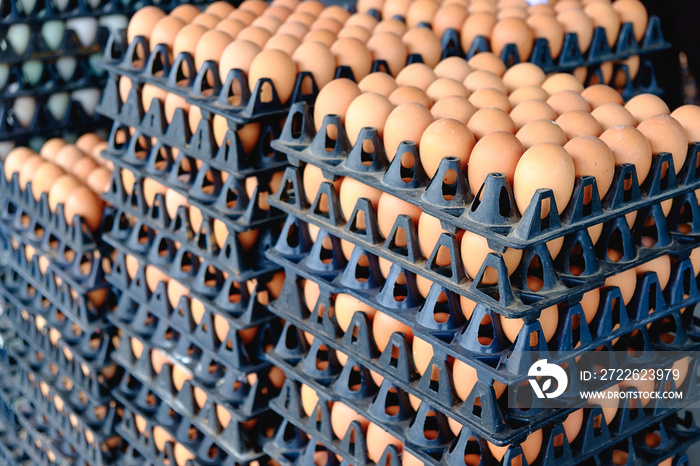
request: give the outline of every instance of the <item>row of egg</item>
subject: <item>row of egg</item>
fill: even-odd
[[[25,189],[28,182],[31,182],[33,197],[38,201],[45,192],[48,196],[49,208],[54,211],[59,204],[64,205],[66,219],[70,222],[75,215],[82,217],[90,229],[94,231],[99,228],[103,212],[103,203],[100,196],[107,190],[110,184],[112,167],[110,162],[103,159],[100,154],[108,145],[101,137],[93,133],[87,133],[79,138],[73,145],[59,138],[51,139],[44,144],[38,154],[27,147],[19,147],[12,150],[4,161],[5,176],[9,182],[14,174],[18,174],[21,189]]]
[[[17,11],[27,16],[42,16],[48,13],[49,8],[56,12],[63,12],[81,6],[85,7],[91,10],[97,10],[103,7],[108,3],[104,0],[52,0],[52,2],[32,0],[8,0],[5,6],[9,9],[9,2],[13,3]],[[131,1],[128,0],[121,2],[127,6]]]
[[[101,96],[101,90],[98,88],[86,88],[76,90],[69,92],[59,92],[51,94],[44,102],[33,96],[26,96],[15,98],[8,113],[12,115],[13,121],[17,123],[20,128],[26,129],[30,127],[41,107],[44,106],[54,120],[60,122],[65,118],[71,103],[79,103],[87,116],[91,117],[94,115]]]
[[[7,95],[11,95],[19,90],[21,86],[28,87],[36,87],[47,84],[42,79],[48,68],[55,70],[56,76],[60,81],[54,84],[62,85],[71,83],[74,79],[82,70],[78,68],[79,62],[87,60],[87,64],[90,68],[89,72],[96,76],[101,74],[100,70],[94,67],[94,62],[102,57],[98,55],[87,56],[87,59],[74,57],[61,57],[56,59],[44,61],[42,60],[29,60],[22,62],[19,66],[21,77],[15,81],[9,82],[11,70],[11,65],[6,63],[0,64],[0,92]]]

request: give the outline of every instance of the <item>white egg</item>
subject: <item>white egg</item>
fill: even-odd
[[[64,11],[67,7],[70,1],[71,0],[53,0],[53,2],[58,11]]]
[[[91,54],[88,58],[88,61],[91,69],[95,76],[100,77],[105,75],[108,72],[98,64],[103,60],[103,56],[100,52],[95,54]]]
[[[19,0],[19,6],[22,11],[26,14],[28,14],[32,13],[36,5],[37,1],[38,0]]]
[[[105,27],[111,31],[116,31],[126,29],[128,25],[128,18],[123,15],[109,15],[99,18],[99,25]]]
[[[41,33],[43,38],[51,50],[56,50],[60,45],[63,38],[65,29],[65,25],[63,21],[59,20],[46,21],[42,26]]]
[[[71,98],[76,101],[80,102],[83,108],[88,115],[91,116],[93,115],[97,106],[99,102],[101,93],[99,89],[92,88],[88,89],[83,89],[72,92]]]
[[[5,86],[9,75],[10,67],[9,65],[0,63],[0,90],[4,89]]]
[[[14,24],[9,27],[7,34],[7,38],[12,48],[17,55],[23,55],[26,51],[29,43],[31,31],[29,25],[25,24]]]
[[[27,128],[30,124],[36,110],[36,99],[32,97],[19,97],[14,101],[13,112],[14,116],[18,124],[24,128]]]
[[[56,62],[56,68],[62,80],[67,81],[71,80],[75,73],[77,66],[77,59],[73,57],[61,57]]]
[[[37,86],[41,80],[44,68],[43,62],[39,60],[30,60],[22,63],[21,67],[23,76],[26,81],[32,86]]]
[[[68,93],[56,93],[51,95],[47,101],[47,106],[51,114],[56,120],[61,121],[64,117],[69,103],[70,97]]]
[[[86,2],[90,8],[94,9],[98,8],[101,2],[101,0],[86,0]]]
[[[81,44],[85,47],[88,47],[94,44],[96,40],[96,35],[98,26],[97,19],[93,18],[84,18],[77,18],[66,20],[66,28],[75,31]]]

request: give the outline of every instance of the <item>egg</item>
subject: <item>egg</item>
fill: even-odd
[[[616,44],[621,25],[620,16],[609,2],[598,2],[587,5],[584,9],[585,14],[592,20],[595,27],[600,27],[604,28],[608,44],[612,46]]]
[[[340,206],[344,218],[349,221],[358,199],[365,198],[369,200],[376,211],[379,200],[382,194],[382,192],[349,177],[345,177],[342,181],[339,194]],[[361,229],[366,228],[366,224],[364,218],[361,213],[357,220],[357,227]]]
[[[403,448],[403,443],[390,434],[381,427],[376,424],[370,422],[367,428],[366,440],[367,444],[367,456],[373,461],[378,463],[383,453],[389,445],[394,445],[400,453]]]
[[[441,59],[441,45],[440,40],[431,29],[420,27],[421,28],[410,29],[403,35],[402,40],[408,50],[409,55],[414,54],[420,55],[424,63],[431,68],[434,68]]]
[[[514,135],[517,129],[515,124],[509,115],[502,110],[494,107],[490,107],[477,110],[471,117],[468,123],[468,127],[474,135],[477,141],[490,132],[503,131],[509,132]]]
[[[75,215],[81,216],[86,224],[92,231],[96,231],[100,226],[102,218],[102,214],[103,204],[101,198],[87,187],[82,186],[73,190],[65,202],[65,215],[68,222],[71,222]]]
[[[313,388],[303,383],[301,386],[300,392],[302,408],[307,417],[311,417],[319,400],[318,395]]]
[[[522,18],[509,17],[498,21],[492,29],[490,38],[491,50],[499,57],[507,44],[515,44],[517,49],[520,61],[528,61],[533,47],[534,39],[534,32]]]
[[[591,108],[588,102],[580,94],[570,90],[563,90],[554,94],[545,102],[553,108],[558,115],[561,115],[570,111],[581,111],[590,113]]]
[[[518,130],[516,137],[522,144],[525,150],[537,144],[546,143],[553,143],[562,146],[566,145],[567,137],[562,128],[556,123],[550,120],[540,119],[528,123]]]
[[[398,85],[393,77],[383,72],[375,72],[368,75],[359,82],[358,86],[362,92],[372,92],[380,94],[388,98],[398,87]]]
[[[601,398],[591,398],[587,401],[589,405],[597,405],[601,406],[605,421],[608,425],[613,421],[618,410],[620,399],[619,397],[609,395]],[[606,392],[613,394],[620,391],[619,383],[613,386],[601,391]]]
[[[449,29],[459,31],[463,23],[467,17],[467,10],[463,5],[453,4],[444,4],[436,11],[432,21],[432,28],[438,38],[442,39],[445,33]]]
[[[370,73],[372,64],[372,54],[364,43],[355,38],[338,38],[331,47],[331,51],[335,57],[338,66],[347,66],[352,70],[355,80],[359,81]]]
[[[461,256],[467,275],[472,278],[476,277],[488,254],[497,252],[489,248],[486,238],[475,233],[465,231],[462,237],[461,244]],[[522,258],[522,250],[508,248],[501,254],[509,274],[510,275],[515,272]],[[492,285],[497,283],[498,277],[495,269],[489,268],[484,271],[482,279],[482,283],[486,285]]]
[[[646,8],[643,3],[638,0],[618,0],[612,4],[613,9],[619,14],[620,20],[623,23],[632,23],[634,35],[637,41],[641,42],[646,32],[648,20],[648,14]]]
[[[682,125],[685,131],[686,137],[689,143],[700,141],[700,107],[693,105],[683,105],[672,112],[671,116]]]
[[[19,173],[24,163],[31,158],[37,156],[36,152],[26,147],[17,147],[10,152],[4,162],[3,167],[6,180],[10,182],[14,173]]]
[[[345,126],[347,134],[351,143],[355,144],[362,128],[367,127],[372,127],[376,128],[380,138],[383,136],[385,124],[389,116],[394,109],[394,105],[385,97],[376,93],[364,93],[355,98],[348,108],[346,115],[346,122]]]
[[[483,108],[492,107],[498,108],[506,112],[510,112],[512,108],[511,102],[505,94],[497,89],[489,88],[482,88],[473,93],[468,99],[474,106],[474,107],[479,109]]]
[[[194,55],[196,68],[200,70],[207,60],[218,61],[226,47],[232,42],[232,38],[224,32],[217,30],[210,30],[203,34],[197,43]]]
[[[292,59],[296,64],[299,72],[306,71],[312,74],[318,89],[322,89],[333,79],[335,71],[335,59],[329,48],[324,44],[316,42],[307,42],[298,46],[292,55]]]
[[[206,13],[201,13],[192,20],[190,24],[200,25],[204,27],[208,30],[214,30],[216,26],[221,20],[221,18],[215,15]]]
[[[73,175],[81,181],[81,182],[86,183],[86,181],[91,172],[99,167],[99,164],[89,157],[85,157],[76,162],[72,167],[70,171]]]
[[[448,96],[437,101],[430,109],[431,113],[435,119],[448,118],[454,119],[463,123],[467,124],[473,115],[477,110],[474,105],[465,98],[460,96]]]
[[[460,57],[449,57],[442,60],[435,66],[434,71],[438,78],[449,78],[457,80],[461,82],[473,71],[469,63]]]
[[[552,58],[557,59],[559,56],[563,47],[565,32],[564,26],[551,15],[542,13],[536,13],[529,16],[526,20],[528,26],[532,29],[535,38],[544,38],[548,44]]]
[[[201,12],[196,6],[189,4],[181,4],[176,7],[170,11],[169,16],[174,17],[181,19],[186,23],[188,23]]]
[[[418,227],[417,231],[419,244],[421,251],[426,258],[430,257],[436,246],[441,235],[446,232],[437,218],[422,211],[418,220]],[[449,252],[446,248],[442,248],[436,255],[435,259],[437,264],[441,266],[445,266],[449,265],[451,260]],[[425,297],[433,282],[426,280],[428,286],[426,290],[420,290]],[[456,238],[459,245],[463,232],[461,230],[456,233]],[[419,282],[419,287],[422,285]]]
[[[19,126],[23,128],[28,128],[32,122],[34,118],[37,106],[36,99],[33,97],[19,97],[15,99],[12,109],[14,117]]]
[[[606,131],[616,126],[636,126],[636,120],[629,111],[622,106],[614,103],[606,103],[594,109],[591,114],[598,122],[603,130]]]
[[[533,121],[542,119],[551,120],[557,119],[557,114],[549,104],[540,100],[529,100],[520,103],[514,107],[509,114],[517,128],[521,128],[526,124]]]
[[[412,328],[407,325],[400,322],[384,313],[377,311],[375,314],[372,326],[373,337],[377,346],[380,351],[384,351],[389,342],[391,335],[396,332],[401,332],[405,334],[408,341],[411,342],[413,335]]]
[[[90,173],[86,179],[86,183],[89,188],[94,192],[99,195],[106,193],[109,189],[111,185],[111,172],[106,168],[102,167],[98,167]]]
[[[183,20],[177,17],[168,15],[161,18],[153,27],[149,44],[152,52],[158,43],[167,45],[169,51],[172,51],[177,34],[187,23]]]
[[[499,76],[489,71],[479,70],[471,72],[463,82],[463,83],[468,90],[472,92],[485,88],[492,88],[498,90],[506,95],[508,91],[505,85]]]
[[[527,437],[520,445],[527,464],[533,464],[539,455],[543,437],[542,430],[538,430],[527,436]],[[487,441],[488,447],[495,459],[500,462],[508,449],[508,446],[498,447]],[[516,459],[515,459],[512,464],[524,464]]]
[[[252,92],[258,80],[262,78],[269,78],[272,82],[279,97],[282,103],[286,103],[291,96],[295,83],[296,72],[297,68],[295,63],[290,56],[283,52],[278,50],[263,50],[254,58],[251,64],[249,74],[249,87]]]
[[[577,137],[586,135],[598,137],[602,134],[603,130],[601,126],[593,116],[586,111],[572,110],[565,113],[556,118],[556,122],[562,129],[569,140]]]
[[[491,52],[482,52],[476,54],[470,59],[469,59],[467,64],[475,70],[488,71],[502,78],[506,70],[506,67],[503,61],[498,56]]]
[[[680,172],[686,159],[688,147],[688,140],[684,128],[679,122],[669,115],[663,114],[660,114],[643,119],[636,129],[643,134],[649,142],[651,149],[652,155],[656,155],[662,152],[671,152],[676,174]]]
[[[407,103],[417,103],[427,108],[432,108],[433,101],[427,94],[426,92],[419,88],[414,86],[400,86],[391,93],[388,98],[391,103],[394,107]]]
[[[197,45],[202,36],[209,30],[201,25],[189,23],[191,24],[186,25],[177,33],[172,48],[173,56],[176,57],[181,53],[186,52],[193,56],[194,56]]]
[[[509,68],[503,75],[502,80],[509,92],[511,92],[521,87],[532,86],[540,86],[545,81],[546,76],[540,67],[531,63],[523,62],[525,63],[519,63]]]
[[[337,36],[329,31],[321,30],[310,33],[309,31],[309,27],[302,23],[294,21],[295,22],[286,22],[280,26],[280,27],[277,31],[278,34],[286,34],[294,36],[303,42],[317,41],[329,47],[330,47]]]
[[[335,299],[334,305],[337,321],[340,328],[345,332],[349,329],[350,324],[355,312],[364,312],[371,321],[378,310],[349,295],[340,292]]]
[[[519,161],[514,174],[513,191],[518,209],[523,213],[529,205],[537,189],[546,188],[552,189],[557,206],[557,210],[561,214],[566,207],[572,195],[575,179],[575,173],[574,164],[571,157],[562,147],[555,144],[547,143],[533,146],[525,151]],[[542,216],[547,215],[549,209],[547,205],[542,205]]]
[[[253,12],[240,8],[235,10],[228,15],[225,19],[233,19],[239,21],[243,23],[247,26],[251,24],[256,17],[259,15]]]
[[[481,187],[489,173],[501,173],[505,175],[508,182],[512,185],[516,166],[525,149],[521,142],[509,132],[499,131],[484,135],[474,146],[471,153],[467,170],[469,185],[472,192],[476,194]],[[493,153],[498,153],[499,157],[493,157]]]
[[[489,0],[474,0],[469,2],[468,11],[471,15],[472,14],[480,12],[488,12],[494,14],[498,13],[498,7],[493,1]]]
[[[556,18],[564,27],[565,31],[568,33],[577,33],[579,49],[584,53],[588,50],[592,41],[594,28],[594,24],[590,17],[581,10],[579,9],[569,9],[559,13]]]
[[[66,141],[60,138],[52,138],[45,142],[42,146],[40,151],[40,155],[46,159],[52,161],[59,150],[63,147],[68,144]],[[7,167],[7,160],[4,165]]]
[[[42,163],[45,163],[44,159],[37,155],[33,155],[23,161],[18,174],[19,181],[19,185],[22,190],[26,189],[27,183],[35,180],[35,174],[37,170]]]
[[[56,180],[65,174],[65,170],[50,162],[43,162],[38,166],[32,179],[32,192],[34,199],[38,201],[44,192],[48,193]]]
[[[344,121],[348,108],[353,100],[361,94],[361,90],[355,82],[345,78],[341,78],[332,81],[319,92],[314,109],[314,121],[317,130],[320,130],[325,115],[334,114],[339,115]]]
[[[605,286],[615,286],[619,288],[622,296],[623,302],[627,305],[631,300],[634,294],[636,287],[636,273],[634,269],[630,269],[609,277],[605,281]]]
[[[556,332],[558,321],[558,310],[557,306],[552,306],[543,310],[542,310],[538,320],[541,326],[544,337],[548,342],[553,337]],[[500,318],[501,326],[505,335],[511,342],[515,342],[524,324],[523,319],[509,319],[499,315]]]
[[[102,138],[96,134],[92,133],[86,133],[78,138],[75,143],[75,146],[86,154],[91,152],[92,150],[98,143],[103,142]]]
[[[401,142],[405,140],[419,142],[425,130],[434,120],[433,116],[427,108],[422,105],[415,103],[406,103],[398,106],[390,113],[386,121],[384,132],[384,143],[387,156],[392,161]]]
[[[394,18],[387,18],[380,21],[375,27],[373,31],[374,34],[389,32],[394,34],[400,37],[408,30],[404,22]]]
[[[544,83],[542,83],[542,88],[550,95],[563,90],[572,90],[581,94],[584,88],[580,81],[572,75],[567,73],[556,73],[548,76]]]
[[[416,226],[421,213],[420,207],[398,198],[388,193],[382,193],[379,199],[377,209],[377,214],[379,230],[385,238],[388,238],[395,223],[398,215],[408,215]],[[398,229],[395,240],[398,245],[406,245],[406,240],[405,232]]]
[[[604,141],[612,150],[616,165],[624,163],[630,163],[635,165],[639,184],[642,184],[650,171],[652,158],[652,150],[650,144],[644,134],[632,126],[617,126],[607,130],[601,134],[600,139]]]
[[[341,401],[337,401],[332,405],[330,418],[332,431],[340,439],[344,438],[348,429],[353,421],[358,421],[363,429],[367,428],[369,423],[365,418]]]
[[[166,13],[159,8],[154,6],[144,6],[146,7],[139,8],[131,18],[127,30],[127,39],[130,44],[135,38],[135,37],[140,35],[150,39],[150,35],[153,30],[153,26],[161,19],[165,17]]]
[[[423,133],[419,143],[421,161],[427,175],[432,178],[437,172],[439,165],[443,158],[448,156],[457,157],[460,161],[464,170],[466,170],[471,152],[475,144],[475,140],[474,136],[464,123],[456,120],[448,119],[441,119],[435,121],[428,126]]]
[[[367,43],[371,36],[371,32],[363,27],[359,26],[349,26],[345,25],[338,33],[338,38],[344,38],[348,37],[357,39],[364,43]]]
[[[248,75],[252,63],[255,58],[262,50],[258,45],[252,42],[244,40],[234,40],[227,45],[223,50],[220,56],[219,65],[220,78],[222,83],[225,82],[231,69],[239,69]]]
[[[396,78],[396,83],[400,86],[414,86],[419,88],[425,92],[437,78],[437,77],[432,69],[423,63],[414,63],[407,66],[399,72]]]
[[[640,123],[646,119],[659,114],[669,115],[670,111],[666,103],[661,99],[659,97],[652,94],[641,94],[632,98],[625,104],[625,108],[633,115],[638,123]]]
[[[492,31],[498,20],[495,14],[483,11],[481,12],[470,12],[470,13],[462,25],[460,33],[460,37],[462,48],[467,54],[470,51],[475,39],[480,36],[487,38],[491,36]]]
[[[70,195],[74,190],[83,185],[80,181],[72,175],[68,174],[65,174],[54,181],[49,191],[48,199],[50,210],[55,211],[58,204],[64,204]]]
[[[290,56],[292,56],[297,48],[301,43],[301,41],[295,37],[290,35],[284,34],[277,34],[272,36],[265,45],[266,50],[272,49],[273,50],[278,50],[283,52]]]

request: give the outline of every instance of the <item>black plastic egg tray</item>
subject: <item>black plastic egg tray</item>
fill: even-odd
[[[164,112],[164,104],[158,99],[152,99],[149,109],[144,109],[141,96],[141,89],[131,89],[126,102],[122,103],[117,79],[112,77],[108,79],[97,111],[115,121],[110,139],[110,150],[116,155],[121,154],[128,145],[118,145],[114,140],[115,133],[124,127],[134,128],[138,133],[158,140],[163,145],[175,148],[184,155],[201,161],[213,168],[237,178],[244,178],[281,170],[289,165],[286,156],[270,149],[269,143],[280,136],[282,121],[285,115],[266,118],[261,121],[261,135],[256,145],[250,153],[246,153],[239,138],[234,130],[229,130],[222,145],[218,146],[214,138],[211,115],[202,118],[195,132],[192,132],[185,112],[181,109],[176,110],[171,121],[167,121]],[[152,161],[138,160],[142,164],[148,164],[152,170]],[[129,139],[129,133],[122,130],[120,134]]]
[[[106,81],[106,77],[93,68],[88,57],[78,57],[76,69],[72,76],[68,79],[64,79],[58,70],[56,61],[44,61],[42,75],[36,84],[27,80],[22,69],[22,64],[15,64],[10,66],[9,75],[4,86],[0,86],[0,101],[10,101],[15,98],[28,96],[33,97],[50,94],[68,92],[91,87],[103,87]]]
[[[143,179],[148,178],[155,180],[185,197],[189,205],[197,208],[207,220],[218,219],[225,223],[229,230],[237,233],[281,224],[285,217],[278,209],[264,209],[263,198],[272,197],[269,174],[257,179],[258,185],[249,198],[246,189],[246,180],[229,177],[224,180],[223,173],[203,163],[198,169],[193,160],[181,153],[174,159],[166,146],[156,146],[143,152],[132,149],[127,156],[116,155],[109,150],[102,152],[103,157],[113,162],[114,166],[110,188],[103,198],[116,207],[127,208],[141,217],[146,214],[149,207],[143,193]],[[177,220],[168,218],[165,209],[157,209],[149,218],[167,228]],[[136,186],[130,186],[132,194],[129,194],[121,179],[124,170],[132,172]],[[149,153],[149,168],[137,166],[133,163],[138,153]],[[152,167],[164,161],[168,166],[157,170]],[[164,207],[164,198],[156,203]],[[188,229],[192,229],[188,218]]]
[[[53,117],[47,105],[48,96],[39,96],[36,100],[36,109],[29,125],[25,128],[18,122],[14,114],[13,101],[8,99],[0,104],[0,142],[28,140],[38,136],[46,138],[55,137],[62,137],[65,133],[78,131],[82,134],[108,127],[108,120],[96,112],[91,116],[87,114],[80,102],[70,99],[65,115],[59,120]]]
[[[172,371],[167,363],[163,365],[159,374],[155,374],[151,360],[151,351],[154,347],[139,338],[144,348],[142,354],[137,359],[130,346],[130,339],[138,337],[126,333],[122,338],[122,344],[113,356],[115,361],[125,368],[125,375],[114,394],[126,407],[135,406],[137,412],[164,428],[185,445],[196,445],[195,451],[207,452],[212,445],[216,445],[221,456],[214,458],[203,457],[209,462],[204,464],[223,464],[225,456],[232,458],[239,463],[249,463],[262,455],[258,436],[263,432],[256,429],[248,430],[244,428],[245,422],[254,419],[269,426],[277,416],[270,412],[268,405],[269,397],[277,393],[261,373],[257,383],[251,386],[245,382],[245,373],[238,373],[242,387],[236,390],[236,376],[226,377],[226,388],[217,383],[218,392],[207,389],[207,402],[200,408],[194,400],[193,387],[202,385],[190,380],[185,382],[179,392],[172,382]],[[214,402],[222,403],[231,416],[231,421],[225,429],[218,424]],[[187,438],[192,427],[197,431],[197,439]],[[228,401],[221,393],[229,390]]]
[[[339,115],[326,115],[317,133],[309,106],[302,103],[293,105],[280,138],[272,143],[273,147],[287,155],[292,165],[298,167],[304,162],[320,168],[326,178],[333,179],[347,176],[418,206],[425,212],[439,219],[448,231],[467,230],[488,238],[491,248],[511,247],[518,249],[554,239],[590,226],[608,221],[700,188],[700,180],[697,162],[700,143],[691,144],[683,167],[676,176],[671,153],[662,153],[655,157],[645,181],[640,187],[634,165],[624,164],[616,168],[614,179],[604,199],[600,199],[594,177],[585,176],[578,179],[567,208],[559,216],[552,190],[543,188],[537,191],[526,210],[521,216],[515,203],[511,186],[502,174],[490,174],[481,187],[469,187],[465,173],[457,157],[444,157],[431,180],[422,168],[417,142],[404,141],[399,147],[393,161],[389,162],[382,140],[375,128],[363,128],[354,147],[350,143]],[[301,184],[294,185],[295,175],[289,174],[285,180],[293,185],[293,199],[302,208],[314,201],[303,196]],[[550,214],[543,219],[541,213],[544,202],[551,202]],[[583,202],[586,191],[591,193],[590,203]],[[328,136],[329,129],[337,132],[337,137]],[[414,162],[413,167],[405,166],[409,159]],[[366,152],[366,147],[374,147],[374,152]],[[326,216],[341,214],[338,210]]]

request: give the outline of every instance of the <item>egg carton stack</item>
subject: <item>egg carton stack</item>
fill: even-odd
[[[278,395],[283,382],[282,373],[263,357],[277,341],[282,325],[267,309],[268,302],[278,296],[283,280],[280,267],[264,259],[264,251],[274,245],[284,219],[282,213],[269,207],[266,200],[288,163],[285,156],[269,149],[270,141],[279,136],[286,111],[279,103],[264,104],[260,98],[264,84],[259,82],[251,98],[237,108],[206,95],[224,95],[215,65],[210,62],[195,75],[195,63],[190,54],[180,54],[172,66],[169,47],[160,42],[154,29],[151,48],[146,37],[130,33],[139,24],[156,22],[149,14],[168,21],[179,22],[155,9],[143,9],[134,16],[126,38],[113,38],[127,43],[126,53],[116,59],[108,49],[104,65],[110,75],[98,110],[114,120],[106,156],[116,165],[111,188],[104,198],[118,209],[117,220],[103,238],[115,247],[116,259],[108,281],[123,291],[111,319],[120,329],[120,347],[113,357],[124,369],[124,375],[113,395],[124,405],[124,417],[117,430],[129,442],[129,464],[160,464],[165,461],[206,465],[267,464],[269,460],[261,447],[278,429],[280,417],[269,408],[269,399]],[[202,12],[197,9],[177,10],[191,21],[234,8],[218,1]],[[233,73],[247,91],[246,75]],[[178,101],[174,109],[169,106],[172,98]]]
[[[99,156],[87,156],[91,152],[99,153],[101,139],[92,133],[79,138],[77,147],[56,138],[44,144],[40,155],[25,147],[15,148],[7,157],[0,171],[0,190],[2,194],[0,226],[5,262],[0,278],[3,335],[8,388],[1,390],[6,410],[3,421],[31,464],[51,463],[66,464],[111,464],[120,453],[121,441],[113,428],[118,419],[118,407],[110,395],[110,389],[118,381],[119,369],[110,359],[116,329],[104,319],[107,309],[114,304],[114,296],[104,278],[103,266],[110,261],[110,252],[99,239],[102,227],[111,223],[111,211],[103,206],[98,194],[109,181],[110,172]]]
[[[698,143],[689,145],[682,127],[670,137],[648,132],[650,121],[671,120],[649,103],[635,109],[646,95],[627,105],[653,146],[645,163],[610,163],[608,192],[601,200],[598,175],[571,177],[562,199],[555,157],[526,175],[528,189],[511,170],[508,177],[485,170],[479,183],[473,183],[477,150],[472,151],[468,175],[465,158],[442,156],[472,145],[458,138],[454,119],[451,127],[434,151],[425,142],[428,129],[411,127],[419,118],[397,116],[402,104],[374,128],[358,128],[378,119],[378,105],[360,114],[360,124],[351,121],[352,105],[336,103],[319,111],[323,90],[316,101],[315,121],[305,103],[293,105],[281,137],[272,146],[287,155],[292,163],[270,204],[290,215],[269,258],[285,268],[286,280],[281,296],[270,308],[287,322],[278,344],[269,357],[286,372],[287,382],[273,406],[286,420],[268,451],[279,461],[304,465],[320,450],[325,450],[324,463],[333,464],[339,454],[344,464],[477,464],[480,460],[490,464],[576,464],[585,460],[607,465],[624,450],[624,465],[643,457],[651,463],[681,461],[670,459],[698,437],[693,422],[684,423],[682,447],[674,442],[656,450],[638,443],[639,433],[663,430],[676,422],[675,412],[697,397],[697,363],[691,355],[700,337],[692,309],[698,300],[697,178]],[[534,408],[519,407],[520,394],[529,391],[528,370],[538,354],[557,364],[576,367],[577,357],[601,347],[619,351],[635,348],[684,351],[673,365],[686,375],[663,386],[684,391],[685,401],[635,407],[626,400],[619,406],[581,410],[582,401],[572,399],[568,409],[546,409],[534,399]],[[562,152],[550,143],[527,142],[524,167],[538,150]],[[505,162],[506,146],[481,153],[495,164]],[[670,362],[655,361],[650,350],[646,365],[670,368]],[[675,113],[692,136],[694,124]],[[472,133],[485,142],[491,130]],[[398,134],[389,134],[397,120],[403,121]],[[618,157],[627,151],[612,143]],[[604,390],[620,390],[612,381]],[[659,150],[658,143],[674,153]]]

